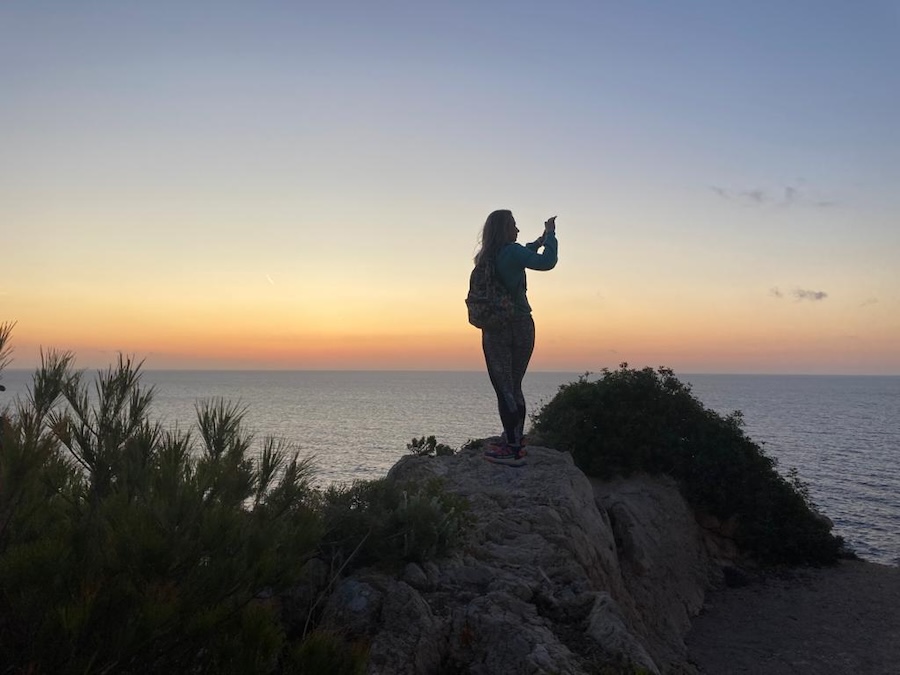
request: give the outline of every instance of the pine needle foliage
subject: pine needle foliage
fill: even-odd
[[[465,500],[445,493],[438,484],[400,485],[380,479],[321,490],[312,485],[313,464],[284,441],[266,436],[258,453],[243,422],[247,407],[217,399],[196,404],[196,429],[168,430],[150,421],[153,390],[140,385],[142,364],[124,356],[90,382],[75,367],[72,353],[45,353],[24,397],[0,407],[0,673],[214,673],[218,674],[364,672],[368,647],[316,628],[315,615],[339,575],[361,564],[392,565],[449,553],[467,522]],[[299,624],[282,603],[300,587],[317,591]],[[303,576],[315,556],[331,567],[335,576],[324,586]],[[0,324],[0,370],[10,362],[12,323]]]
[[[603,478],[640,472],[669,474],[678,480],[684,496],[695,508],[723,519],[737,518],[736,541],[741,548],[762,564],[820,564],[834,562],[842,551],[842,540],[831,533],[831,523],[815,512],[805,487],[791,471],[786,478],[778,473],[776,461],[745,434],[741,412],[723,416],[705,407],[692,393],[690,385],[680,382],[670,368],[631,369],[624,363],[616,370],[603,370],[599,378],[592,381],[587,375],[561,387],[556,396],[533,416],[532,434],[542,443],[572,453],[575,462],[586,474]]]
[[[218,401],[198,406],[199,444],[190,433],[164,431],[147,420],[153,391],[139,386],[140,365],[126,358],[98,375],[92,390],[72,368],[71,354],[45,354],[27,396],[3,417],[0,451],[0,663],[16,672],[195,672],[238,673],[271,672],[286,641],[276,606],[264,599],[298,581],[302,566],[318,549],[321,527],[309,482],[311,466],[285,445],[267,439],[260,459],[248,456],[252,438],[242,428],[243,409]]]
[[[12,359],[11,335],[16,323],[7,322],[0,325],[0,374],[8,366]]]

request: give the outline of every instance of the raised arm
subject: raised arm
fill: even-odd
[[[539,239],[524,246],[509,247],[511,255],[516,264],[529,269],[544,271],[555,268],[558,258],[558,244],[554,231],[547,231]],[[543,246],[543,251],[539,252],[540,246]]]

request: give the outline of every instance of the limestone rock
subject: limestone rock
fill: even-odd
[[[716,578],[692,510],[680,495],[675,481],[668,477],[635,476],[606,482],[594,481],[594,487],[600,507],[606,510],[612,523],[625,584],[645,627],[645,636],[659,665],[664,669],[685,659],[686,653],[683,637],[690,629],[690,621],[702,608],[706,590]]]
[[[402,675],[422,673],[434,673],[438,671],[442,656],[446,651],[447,630],[445,625],[448,621],[436,617],[423,597],[405,582],[388,582],[384,592],[384,601],[381,608],[381,622],[370,648],[370,672]]]
[[[384,595],[376,586],[383,581],[378,577],[374,584],[351,577],[338,582],[324,609],[324,621],[328,624],[340,627],[355,636],[371,635],[378,626]]]
[[[528,465],[516,469],[487,463],[476,449],[445,457],[404,457],[389,471],[388,480],[421,481],[441,477],[447,490],[467,497],[475,522],[459,552],[449,558],[408,566],[395,576],[366,570],[340,582],[327,604],[324,621],[365,637],[371,645],[369,673],[414,674],[448,672],[487,675],[562,673],[576,675],[599,671],[608,664],[626,664],[650,673],[688,672],[683,639],[689,628],[689,617],[700,610],[712,570],[693,516],[671,481],[647,478],[593,483],[575,466],[570,455],[546,448],[528,447]]]

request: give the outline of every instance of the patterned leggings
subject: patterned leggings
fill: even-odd
[[[482,344],[488,373],[497,397],[501,422],[508,442],[515,445],[521,444],[524,433],[524,426],[526,415],[525,401],[522,389],[522,381],[532,354],[535,342],[535,327],[531,314],[514,319],[500,329],[485,329],[482,333]]]

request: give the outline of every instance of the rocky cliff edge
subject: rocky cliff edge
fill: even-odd
[[[526,467],[514,468],[486,463],[477,449],[443,457],[404,456],[389,472],[388,480],[413,481],[441,478],[447,490],[468,498],[475,521],[462,547],[450,558],[406,566],[399,575],[364,570],[340,581],[327,603],[324,622],[370,643],[369,674],[469,673],[475,675],[617,673],[690,673],[684,641],[691,619],[702,607],[705,592],[719,574],[708,539],[671,479],[644,476],[605,482],[588,479],[574,464],[569,454],[546,448],[529,447]]]

